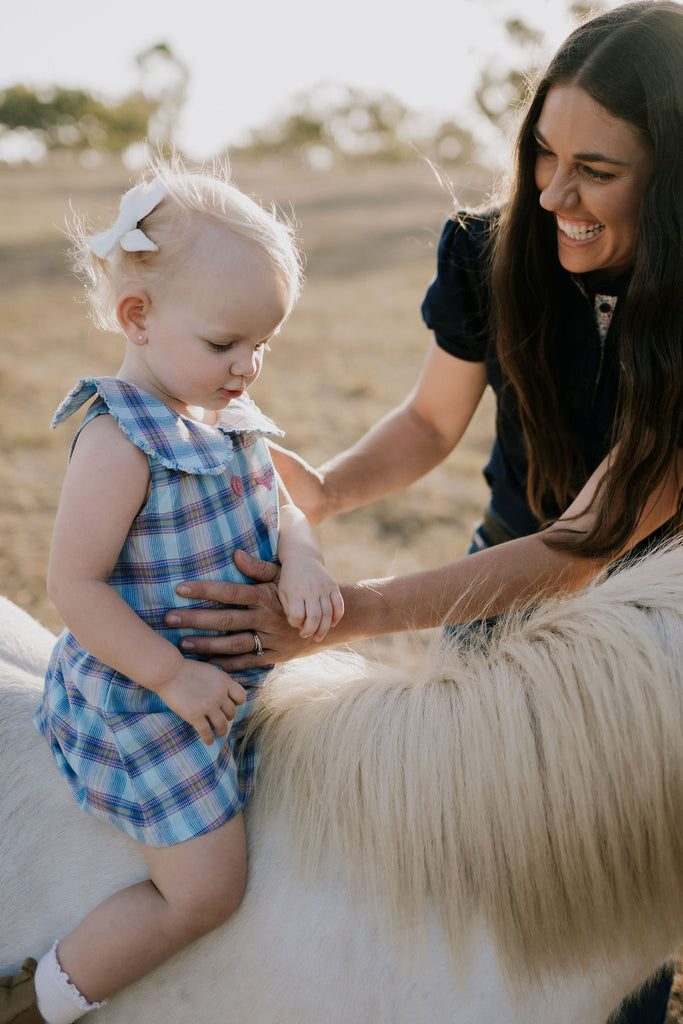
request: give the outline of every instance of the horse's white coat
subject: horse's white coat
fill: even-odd
[[[329,854],[312,885],[306,881],[297,861],[286,805],[266,816],[258,792],[248,810],[250,869],[248,889],[240,910],[227,925],[197,943],[89,1017],[93,1024],[222,1024],[245,1020],[253,1024],[538,1024],[602,1024],[620,999],[664,959],[667,948],[641,948],[636,935],[624,947],[575,976],[552,971],[536,981],[505,978],[488,932],[479,918],[468,932],[459,968],[454,968],[431,911],[426,922],[426,943],[417,936],[397,943],[360,900],[349,893],[344,865]],[[145,876],[145,865],[133,840],[78,809],[31,721],[40,696],[45,663],[55,638],[14,605],[0,598],[0,775],[4,789],[0,814],[0,889],[2,904],[0,968],[13,970],[26,955],[40,955],[106,895]],[[683,620],[683,570],[680,577],[681,616]]]

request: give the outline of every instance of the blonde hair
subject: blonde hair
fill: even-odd
[[[67,230],[72,243],[71,256],[74,270],[84,282],[92,320],[104,330],[120,330],[116,310],[117,298],[125,288],[168,277],[187,252],[187,246],[200,220],[221,226],[259,251],[272,266],[275,276],[286,289],[288,316],[299,296],[303,282],[302,260],[296,244],[294,222],[277,213],[274,207],[268,210],[239,190],[231,180],[228,162],[215,162],[209,167],[188,168],[176,154],[169,159],[154,158],[134,184],[147,183],[162,176],[167,191],[160,203],[137,224],[157,247],[157,251],[126,252],[118,243],[107,258],[100,258],[91,251],[90,242],[96,232],[83,216],[76,215]]]

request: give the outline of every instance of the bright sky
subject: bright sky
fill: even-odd
[[[165,41],[190,69],[189,93],[177,141],[196,159],[206,158],[239,141],[248,127],[258,126],[285,109],[291,96],[326,79],[362,88],[393,93],[412,109],[456,115],[469,100],[477,69],[497,54],[506,64],[511,58],[503,27],[506,18],[522,15],[529,24],[544,31],[548,46],[532,55],[544,60],[574,26],[567,12],[570,0],[415,0],[407,6],[388,0],[154,0],[15,0],[6,16],[0,40],[0,88],[15,84],[82,87],[108,97],[120,97],[139,85],[134,56],[157,43]]]

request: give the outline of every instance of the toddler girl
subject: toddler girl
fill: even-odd
[[[242,579],[231,559],[236,546],[281,565],[280,596],[290,620],[303,634],[322,638],[344,613],[340,592],[325,568],[312,532],[275,477],[264,435],[280,433],[245,394],[259,375],[265,351],[294,306],[301,284],[300,261],[288,227],[217,175],[189,171],[178,164],[156,167],[122,198],[119,217],[111,230],[90,239],[80,228],[79,267],[87,273],[93,310],[99,325],[123,330],[126,353],[117,377],[84,378],[59,406],[53,426],[93,399],[74,441],[55,526],[48,576],[48,591],[68,627],[55,646],[37,722],[80,806],[126,831],[140,843],[151,878],[116,894],[97,907],[38,962],[26,960],[22,973],[0,984],[0,1020],[68,1024],[229,918],[240,902],[247,874],[242,810],[251,789],[255,767],[253,750],[238,751],[247,716],[265,672],[251,669],[234,678],[210,664],[182,656],[177,645],[181,634],[164,626],[165,611],[179,602],[174,587],[185,578]],[[263,654],[259,636],[254,634],[256,653]]]

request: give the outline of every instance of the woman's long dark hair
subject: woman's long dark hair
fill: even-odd
[[[537,518],[544,520],[543,499],[551,495],[562,509],[567,507],[587,473],[580,452],[561,411],[562,380],[557,379],[552,348],[561,311],[553,298],[558,262],[555,219],[540,207],[534,176],[536,149],[534,130],[549,89],[558,84],[578,85],[608,112],[635,127],[654,155],[654,169],[641,203],[637,232],[637,248],[628,288],[618,304],[620,382],[611,443],[614,454],[593,505],[595,521],[588,533],[565,531],[547,536],[548,543],[591,557],[608,557],[627,546],[647,501],[664,480],[683,441],[683,216],[683,7],[671,0],[641,0],[610,10],[576,29],[561,47],[536,88],[518,136],[514,182],[496,240],[492,269],[493,306],[501,364],[517,393],[529,460],[528,499]],[[679,487],[677,526],[683,525],[683,489]]]

